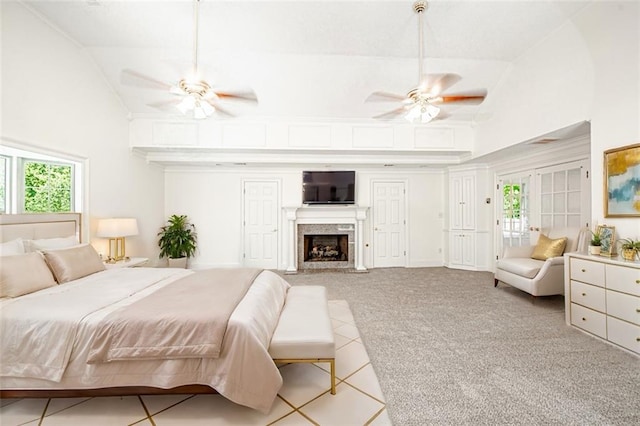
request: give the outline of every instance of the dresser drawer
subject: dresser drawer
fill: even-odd
[[[570,265],[570,269],[571,279],[603,287],[605,286],[605,266],[603,263],[581,259],[571,258]]]
[[[640,325],[640,297],[637,297],[606,289],[606,296],[607,314],[615,317],[635,324]]]
[[[572,302],[571,307],[571,323],[576,326],[584,330],[603,338],[606,338],[607,323],[605,314],[600,313],[576,304]]]
[[[633,295],[640,296],[640,269],[608,264],[606,267],[606,287],[612,289]]]
[[[571,302],[602,312],[606,312],[605,289],[600,287],[571,280]]]
[[[630,350],[640,354],[640,326],[634,325],[617,319],[612,317],[607,317],[607,330],[608,340]]]

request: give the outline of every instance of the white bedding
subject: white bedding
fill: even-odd
[[[0,301],[3,346],[21,337],[12,332],[11,317],[27,317],[27,329],[56,346],[55,351],[43,350],[35,354],[36,358],[59,367],[50,370],[31,365],[15,367],[19,360],[2,357],[2,375],[0,385],[1,389],[85,389],[122,386],[146,386],[169,388],[189,384],[209,385],[230,400],[265,412],[269,410],[283,381],[268,353],[269,343],[279,317],[289,284],[277,275],[268,271],[263,271],[230,317],[220,357],[215,359],[148,360],[87,364],[92,333],[99,320],[117,308],[129,304],[191,272],[187,270],[151,268],[124,268],[98,272],[87,277],[17,298]],[[53,312],[67,312],[64,316],[67,322],[80,318],[78,325],[64,325],[52,323],[46,317]],[[71,351],[66,349],[63,342],[72,335]],[[15,314],[19,310],[24,312],[22,316]]]

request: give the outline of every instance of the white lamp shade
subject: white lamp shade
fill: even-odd
[[[98,223],[97,236],[100,237],[114,238],[138,235],[138,231],[137,220],[134,218],[111,218],[107,219],[101,219]]]

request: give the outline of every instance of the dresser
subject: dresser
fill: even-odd
[[[621,258],[610,258],[594,255],[567,253],[565,257],[565,318],[567,324],[581,329],[593,335],[640,355],[640,261],[626,261]]]

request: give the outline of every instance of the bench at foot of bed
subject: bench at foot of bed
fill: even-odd
[[[288,290],[284,306],[270,344],[269,352],[275,363],[329,363],[331,378],[331,394],[335,395],[335,343],[331,321],[329,315],[326,288],[321,286],[293,286]]]

